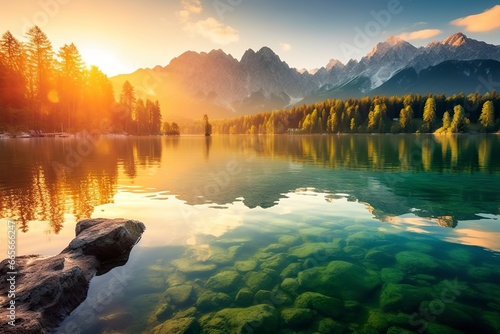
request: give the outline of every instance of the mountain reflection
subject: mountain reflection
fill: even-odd
[[[500,161],[500,136],[364,135],[328,136],[229,136],[168,138],[164,137],[100,138],[84,151],[81,146],[81,139],[21,139],[0,141],[0,216],[17,220],[22,231],[28,231],[30,221],[48,221],[52,232],[58,234],[68,213],[78,220],[89,218],[94,212],[96,206],[112,202],[118,187],[130,185],[156,191],[168,191],[190,205],[209,203],[224,205],[241,198],[248,208],[274,206],[282,195],[299,188],[310,187],[333,193],[337,192],[346,193],[370,205],[377,216],[401,215],[417,207],[416,214],[428,217],[443,226],[455,227],[458,219],[465,219],[476,213],[498,214]]]

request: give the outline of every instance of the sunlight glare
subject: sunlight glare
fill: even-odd
[[[89,68],[93,65],[97,66],[101,70],[110,77],[115,75],[127,73],[126,66],[111,50],[103,48],[92,47],[82,48],[81,53],[83,60]]]

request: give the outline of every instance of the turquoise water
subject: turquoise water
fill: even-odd
[[[58,254],[73,238],[75,221],[90,217],[125,217],[145,222],[147,229],[125,265],[93,279],[87,300],[62,323],[58,333],[351,333],[465,333],[497,333],[500,329],[500,287],[498,283],[500,239],[500,138],[496,136],[356,136],[241,136],[161,138],[110,138],[101,140],[84,152],[73,139],[1,141],[0,184],[2,218],[13,218],[23,232],[18,238],[20,253]],[[72,151],[77,153],[75,161],[67,158]]]

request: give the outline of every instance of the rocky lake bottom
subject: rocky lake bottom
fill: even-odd
[[[347,211],[333,217],[327,212],[301,216],[292,213],[276,215],[271,223],[252,224],[260,215],[247,217],[247,223],[220,236],[200,234],[192,244],[182,247],[140,248],[124,269],[115,269],[99,282],[99,277],[88,297],[95,302],[79,307],[58,331],[64,333],[75,324],[86,333],[313,333],[495,333],[500,331],[500,288],[497,277],[500,267],[497,253],[480,247],[448,242],[430,234],[418,233],[370,217],[369,213],[349,215]],[[339,197],[337,204],[357,210],[364,205]]]

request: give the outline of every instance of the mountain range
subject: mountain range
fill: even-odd
[[[208,114],[213,118],[223,118],[285,108],[297,104],[318,102],[330,98],[357,98],[368,95],[397,95],[409,93],[453,94],[462,92],[489,91],[500,85],[500,47],[469,38],[461,33],[457,33],[440,42],[436,41],[418,48],[398,37],[390,37],[375,46],[370,53],[359,60],[351,60],[345,64],[333,58],[326,66],[314,71],[293,69],[268,47],[264,47],[256,52],[249,48],[239,60],[221,50],[213,50],[208,53],[188,51],[173,59],[166,67],[158,66],[151,69],[140,69],[133,73],[110,78],[117,93],[126,79],[135,87],[137,98],[159,99],[165,119],[199,119],[204,114]]]

